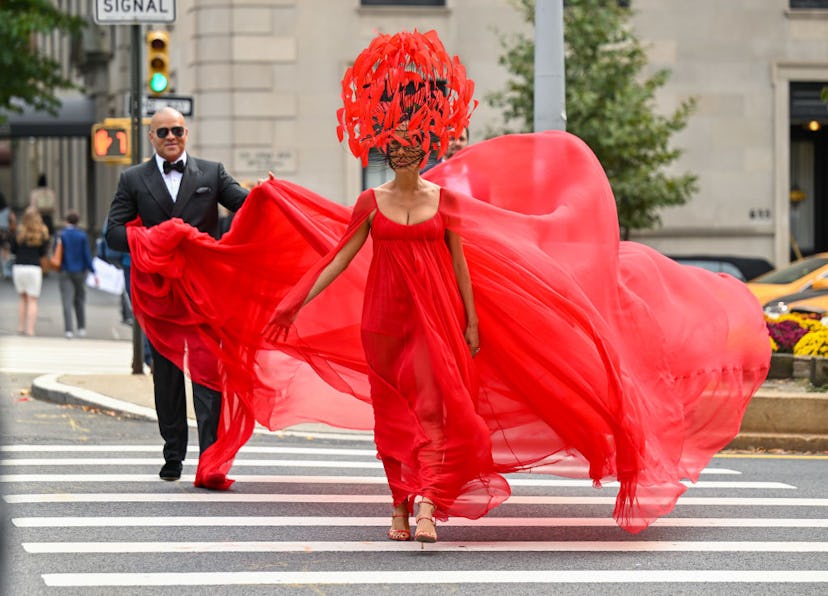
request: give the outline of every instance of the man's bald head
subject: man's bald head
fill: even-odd
[[[167,161],[174,162],[185,152],[188,135],[185,118],[180,112],[170,107],[164,107],[154,114],[150,121],[150,141],[158,155]]]

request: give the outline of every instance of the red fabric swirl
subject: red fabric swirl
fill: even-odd
[[[480,321],[481,352],[472,362],[471,408],[463,410],[460,426],[488,430],[491,458],[478,454],[477,482],[464,486],[459,472],[445,514],[478,517],[499,503],[509,491],[496,480],[508,472],[529,471],[591,479],[596,485],[619,480],[614,517],[622,528],[635,532],[670,511],[685,489],[684,478],[694,482],[711,457],[735,436],[751,396],[766,377],[771,351],[760,305],[742,283],[728,276],[680,265],[641,244],[619,241],[614,199],[596,156],[578,139],[563,132],[502,137],[473,145],[426,175],[444,186],[439,217],[463,238]],[[273,430],[310,420],[348,428],[373,428],[369,370],[361,335],[363,297],[374,247],[370,240],[342,276],[301,311],[285,342],[274,342],[260,333],[280,302],[300,304],[324,263],[375,207],[370,192],[363,194],[353,209],[332,203],[306,189],[281,180],[255,187],[228,233],[219,243],[176,220],[151,228],[129,227],[136,313],[154,345],[171,360],[186,366],[194,379],[225,391],[218,442],[200,458],[196,484],[223,488],[235,454],[248,438],[255,420]],[[219,358],[219,376],[197,358],[183,359],[180,352],[206,349]],[[433,372],[454,383],[448,366]]]

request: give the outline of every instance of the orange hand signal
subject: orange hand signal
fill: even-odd
[[[95,133],[93,142],[95,155],[102,156],[106,156],[113,141],[107,130],[100,128]]]

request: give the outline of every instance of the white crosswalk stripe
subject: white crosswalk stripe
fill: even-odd
[[[477,520],[453,518],[439,525],[441,540],[425,550],[453,557],[428,573],[410,574],[410,560],[398,558],[421,551],[419,543],[384,540],[390,517],[364,514],[391,507],[375,450],[363,448],[305,447],[297,440],[294,446],[246,446],[233,467],[261,473],[231,474],[240,490],[213,493],[193,488],[191,473],[176,484],[158,481],[157,445],[0,445],[0,489],[18,544],[26,556],[42,561],[40,579],[47,587],[128,588],[163,586],[229,586],[421,584],[432,585],[500,584],[511,594],[522,584],[815,584],[828,582],[825,566],[796,570],[785,567],[786,556],[824,557],[828,552],[826,498],[798,497],[796,486],[771,479],[743,480],[737,466],[711,466],[679,501],[674,513],[656,521],[645,534],[634,536],[619,531],[611,515],[617,483],[606,483],[598,496],[588,481],[533,474],[509,475],[514,494],[500,508]],[[682,570],[655,563],[652,568],[518,569],[486,571],[474,558],[489,553],[607,553],[656,557],[661,553],[729,553],[728,558],[747,554],[780,558],[779,567]],[[222,570],[212,558],[196,571],[188,568],[176,573],[157,568],[157,557],[204,557],[234,553],[252,557],[278,553],[291,556],[278,571],[250,571],[231,557]],[[320,559],[355,553],[373,553],[349,571],[319,569]],[[717,518],[698,514],[709,508],[728,513]],[[298,470],[296,475],[268,473],[281,468]],[[301,561],[314,554],[314,571]],[[783,509],[788,515],[776,517],[767,512]],[[47,564],[48,557],[60,557],[58,566]],[[184,465],[195,468],[196,453]]]
[[[828,583],[828,572],[822,570],[808,571],[773,570],[745,571],[652,570],[514,571],[461,570],[455,571],[430,571],[415,579],[409,574],[396,571],[279,572],[145,573],[95,573],[77,574],[57,573],[43,575],[46,585],[52,587],[94,587],[181,586],[282,585],[380,584],[576,584],[616,584],[639,583],[643,584],[704,583],[753,583],[764,584],[793,583]]]

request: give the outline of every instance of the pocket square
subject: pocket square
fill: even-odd
[[[202,186],[204,187],[200,187],[195,190],[195,194],[202,194],[207,193],[211,191],[211,188],[206,186]]]

